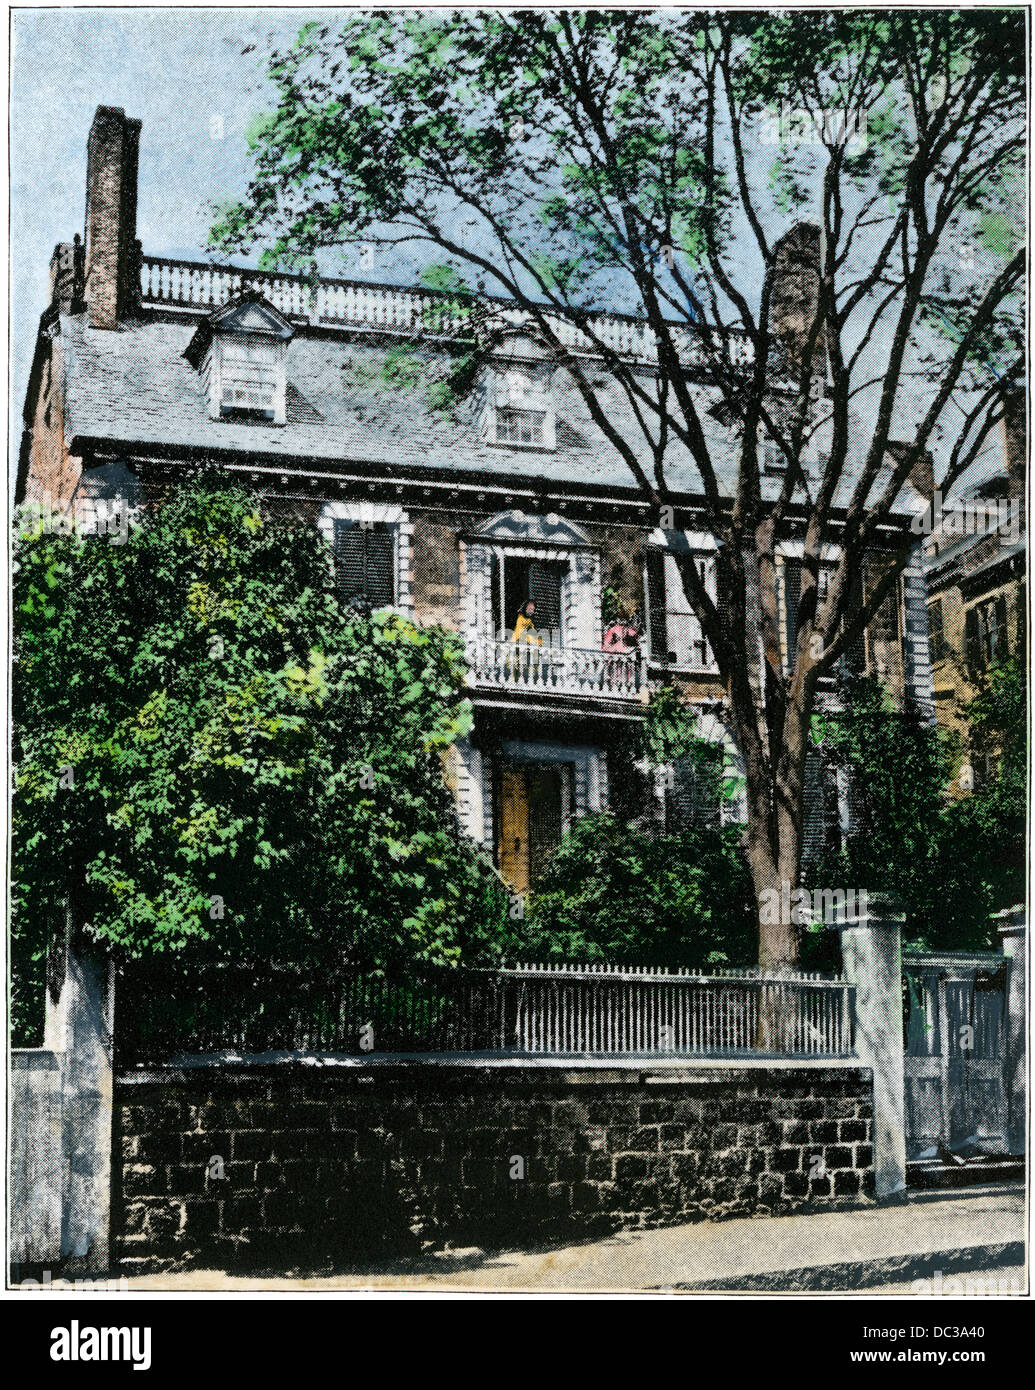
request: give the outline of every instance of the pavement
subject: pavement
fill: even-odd
[[[1020,1183],[996,1188],[911,1194],[901,1201],[845,1211],[696,1223],[647,1231],[621,1233],[603,1239],[540,1250],[490,1254],[476,1249],[451,1251],[420,1260],[329,1275],[243,1275],[211,1270],[138,1276],[127,1281],[132,1291],[389,1291],[575,1293],[639,1291],[722,1292],[824,1292],[880,1294],[1020,1294],[1027,1289],[1025,1261],[1025,1193]]]

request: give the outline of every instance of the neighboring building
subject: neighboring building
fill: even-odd
[[[969,725],[960,711],[978,693],[989,668],[1015,656],[1026,661],[1027,556],[1025,498],[1027,440],[1025,423],[1026,393],[1020,388],[1011,395],[1002,429],[1001,470],[946,502],[940,516],[932,517],[932,529],[924,548],[937,719],[940,726],[966,739]],[[952,791],[964,795],[993,771],[968,754]]]
[[[437,371],[452,345],[437,323],[456,310],[440,295],[387,286],[330,280],[311,293],[300,279],[143,256],[135,232],[138,123],[102,106],[90,132],[85,245],[59,245],[52,261],[52,303],[42,317],[25,409],[18,496],[63,509],[92,507],[99,518],[118,501],[141,506],[196,468],[215,465],[283,510],[321,529],[331,546],[343,596],[461,631],[467,637],[475,727],[455,757],[452,774],[460,815],[472,835],[490,846],[502,873],[519,892],[528,888],[572,818],[606,808],[677,827],[689,820],[741,819],[742,809],[681,767],[659,781],[636,767],[635,743],[651,688],[669,680],[699,711],[701,731],[727,765],[737,765],[723,717],[724,693],[710,651],[684,598],[673,555],[688,546],[712,585],[716,546],[705,525],[701,488],[690,457],[673,448],[666,469],[677,506],[673,530],[659,530],[625,465],[598,431],[566,369],[553,363],[520,312],[500,302],[486,305],[493,348],[468,399],[453,413],[430,409],[419,379]],[[931,705],[924,582],[918,555],[854,655],[897,691]],[[825,776],[817,754],[809,770],[809,851],[848,827],[845,789]],[[594,329],[650,374],[653,347],[643,321],[601,314]],[[802,544],[790,531],[779,552],[784,636],[794,641]],[[736,439],[712,400],[687,342],[687,376],[733,477]],[[561,325],[571,349],[589,364],[611,420],[629,419],[627,403],[574,325]],[[644,615],[645,641],[633,654],[603,650],[603,632],[619,607]],[[518,608],[534,598],[540,647],[511,640]],[[780,292],[791,318],[800,301],[801,259],[789,269]],[[909,527],[904,514],[882,532],[890,548]],[[766,463],[767,487],[781,486],[780,460]],[[733,339],[730,354],[745,356],[747,343]],[[828,680],[820,704],[834,699]]]

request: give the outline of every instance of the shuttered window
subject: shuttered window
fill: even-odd
[[[897,581],[890,589],[873,618],[869,630],[869,635],[872,643],[881,642],[890,645],[897,644],[899,640],[899,615],[900,585]],[[867,593],[871,594],[876,588],[886,568],[884,563],[873,561],[866,564],[865,568]]]
[[[333,547],[337,591],[342,602],[369,611],[395,605],[395,548],[393,528],[384,522],[364,526],[355,521],[335,519]]]
[[[965,622],[967,662],[973,672],[977,673],[986,669],[991,665],[1005,660],[1008,655],[1006,598],[1003,594],[968,609]]]
[[[797,640],[803,567],[803,562],[795,558],[785,558],[783,564],[783,591],[786,616],[787,642],[787,660],[789,665],[794,655]],[[842,670],[852,674],[861,674],[865,666],[865,632],[861,631],[849,645],[841,659],[840,665]],[[819,569],[817,610],[825,602],[831,579],[835,571],[833,566],[824,563]],[[849,615],[854,611],[854,606],[850,606]]]
[[[696,828],[721,826],[722,817],[722,790],[725,755],[723,748],[715,747],[702,754],[699,762],[689,757],[676,760],[672,768],[672,783],[667,789],[665,801],[666,834],[678,834]]]
[[[932,662],[937,662],[943,659],[946,654],[942,600],[936,600],[928,605],[930,640],[930,653]]]
[[[651,548],[647,553],[647,588],[650,624],[650,655],[652,660],[704,670],[715,668],[712,653],[685,593],[677,559],[673,553]],[[715,560],[711,554],[696,554],[693,558],[699,575],[710,597],[715,598]]]

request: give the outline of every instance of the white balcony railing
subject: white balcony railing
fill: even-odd
[[[311,290],[298,275],[208,265],[165,257],[144,256],[140,268],[141,302],[147,306],[210,310],[220,306],[247,288],[260,291],[281,313],[329,328],[360,329],[417,336],[462,334],[470,322],[471,302],[460,303],[455,297],[429,291],[340,280],[325,280]],[[562,347],[579,352],[599,351],[599,344],[626,359],[649,362],[658,360],[654,334],[646,320],[616,314],[594,313],[587,320],[589,335],[570,319],[547,313],[548,325]],[[703,366],[710,356],[689,325],[673,325],[673,335],[682,358],[688,365]],[[506,301],[485,299],[482,306],[494,308],[499,323],[520,326],[528,322],[529,314]],[[726,334],[726,349],[733,362],[749,363],[754,355],[749,338],[741,331]]]
[[[645,658],[640,654],[607,653],[599,650],[561,646],[541,646],[482,636],[468,637],[467,651],[469,667],[468,684],[477,687],[511,690],[515,692],[584,696],[613,699],[639,699],[648,688]]]

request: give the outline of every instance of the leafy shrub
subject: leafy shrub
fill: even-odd
[[[519,951],[522,958],[665,965],[696,968],[750,964],[757,952],[750,877],[738,845],[740,827],[694,830],[680,835],[652,837],[626,826],[606,812],[577,821],[554,853],[532,900]]]

